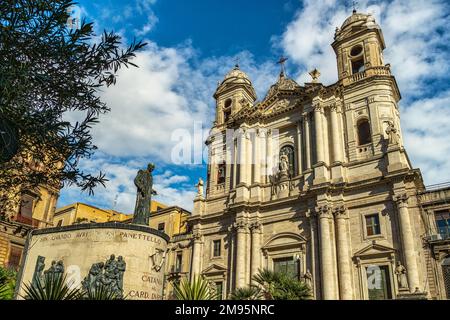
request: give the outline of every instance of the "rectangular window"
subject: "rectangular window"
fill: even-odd
[[[223,282],[215,282],[217,298],[217,300],[219,300],[223,299]]]
[[[163,231],[164,233],[165,229],[165,223],[159,223],[158,225],[158,229],[159,231]]]
[[[392,298],[391,294],[390,281],[389,270],[387,266],[372,265],[367,267],[366,268],[367,282],[368,294],[369,300],[384,300]]]
[[[373,215],[369,215],[365,216],[366,228],[367,236],[377,235],[381,233],[380,229],[380,225],[379,218],[378,214],[371,214]]]
[[[281,273],[283,273],[295,279],[299,279],[299,260],[295,259],[292,257],[287,257],[289,258],[285,258],[275,259],[273,260],[274,266],[274,272]]]
[[[57,227],[58,227],[62,226],[63,220],[59,220],[57,223]]]
[[[177,253],[176,258],[176,263],[175,268],[176,270],[174,271],[178,272],[181,272],[182,266],[182,253]]]
[[[8,267],[12,269],[17,270],[19,267],[22,254],[22,248],[14,246],[11,246],[9,255],[8,260]]]
[[[435,212],[435,216],[437,228],[438,233],[441,235],[442,239],[445,239],[450,238],[450,212],[447,210],[440,210],[442,211],[437,211]]]
[[[219,257],[221,254],[221,240],[214,240],[213,243],[213,256],[215,257]]]

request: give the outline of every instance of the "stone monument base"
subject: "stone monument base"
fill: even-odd
[[[33,230],[28,236],[18,277],[15,295],[16,299],[24,299],[24,286],[44,280],[46,274],[66,275],[68,285],[88,291],[102,287],[115,292],[122,298],[137,300],[159,300],[163,297],[164,265],[169,237],[164,233],[146,226],[113,222],[101,223],[78,224],[70,226]]]

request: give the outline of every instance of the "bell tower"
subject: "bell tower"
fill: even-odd
[[[240,111],[243,107],[252,106],[256,99],[256,93],[247,74],[240,70],[239,66],[236,64],[234,68],[227,74],[222,82],[218,86],[214,95],[215,100],[216,98],[216,126],[221,126],[226,124],[232,115],[233,115]]]
[[[367,14],[357,13],[355,9],[352,15],[346,19],[341,28],[336,28],[334,39],[332,46],[336,54],[339,80],[344,78],[364,71],[373,67],[384,66],[383,57],[383,51],[385,48],[385,44],[382,32],[380,27],[375,21],[374,16]]]
[[[375,22],[375,18],[370,14],[359,13],[355,9],[350,17],[346,19],[340,28],[337,28],[332,45],[336,55],[339,82],[342,87],[342,98],[347,129],[346,140],[348,161],[372,161],[375,157],[389,153],[389,171],[411,167],[404,150],[400,124],[400,116],[398,104],[401,97],[395,78],[391,73],[390,65],[384,63],[383,51],[386,47],[381,27]],[[395,153],[396,159],[392,158]],[[397,153],[392,152],[397,149]]]

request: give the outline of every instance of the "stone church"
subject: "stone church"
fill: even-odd
[[[216,119],[206,142],[209,152],[208,174],[205,193],[200,186],[189,222],[192,227],[192,243],[186,238],[174,239],[174,250],[188,248],[192,253],[189,272],[191,276],[201,274],[216,284],[224,298],[236,288],[251,284],[251,278],[261,268],[283,271],[310,283],[315,299],[394,299],[404,296],[446,297],[441,279],[443,275],[430,262],[432,251],[423,241],[432,230],[420,203],[420,194],[426,192],[420,170],[413,167],[403,144],[398,103],[401,97],[395,78],[382,56],[385,45],[382,31],[373,16],[354,11],[336,31],[331,45],[336,55],[338,81],[328,87],[320,83],[318,69],[311,72],[312,82],[300,85],[286,75],[283,67],[276,83],[272,85],[264,98],[258,102],[251,80],[237,65],[225,77],[214,94],[216,101]],[[447,242],[443,247],[442,260],[448,255],[450,246]]]

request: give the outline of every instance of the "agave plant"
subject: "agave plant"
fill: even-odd
[[[209,282],[200,276],[196,276],[191,282],[186,279],[182,279],[180,283],[174,285],[174,290],[175,298],[178,300],[213,300],[217,298],[217,294],[211,288]]]
[[[9,300],[13,299],[14,292],[15,286],[16,273],[15,271],[0,267],[0,300]]]
[[[24,287],[25,295],[22,297],[28,300],[77,300],[81,299],[83,292],[78,288],[71,288],[67,283],[67,279],[65,275],[46,274],[43,279],[33,284],[25,284],[25,289]]]
[[[261,291],[258,287],[252,286],[248,287],[238,288],[231,294],[230,299],[233,300],[259,300],[261,296]]]
[[[94,289],[89,289],[83,292],[82,295],[82,299],[85,300],[123,300],[124,298],[116,292],[109,289],[107,286],[103,285],[99,285]]]

